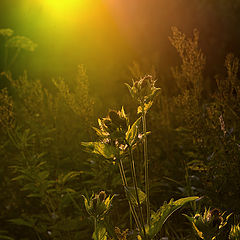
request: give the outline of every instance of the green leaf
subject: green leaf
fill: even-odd
[[[44,180],[48,178],[49,174],[49,172],[47,171],[43,171],[38,174],[38,175],[41,180]]]
[[[11,181],[16,181],[20,180],[25,179],[25,176],[24,175],[20,175],[11,179],[13,180]]]
[[[105,133],[101,130],[95,127],[92,127],[96,132],[98,136],[103,137],[103,138],[106,137],[106,133],[104,134]]]
[[[206,171],[208,170],[206,165],[200,160],[193,160],[187,163],[188,168],[194,171]]]
[[[83,172],[81,171],[73,171],[68,173],[63,177],[62,182],[64,184],[77,176],[78,176]]]
[[[128,199],[129,199],[136,207],[138,203],[137,204],[136,192],[134,187],[127,187],[126,190]],[[146,194],[139,188],[137,188],[138,195],[140,204],[142,204],[145,200],[146,198]]]
[[[34,227],[34,222],[30,222],[23,220],[25,219],[19,218],[15,218],[17,219],[12,219],[8,221],[17,225],[24,226],[26,226],[32,228]]]
[[[5,240],[14,240],[14,239],[6,235],[6,234],[9,232],[5,231],[0,230],[0,239]]]
[[[100,142],[82,142],[81,145],[84,146],[86,151],[91,153],[100,155],[107,159],[111,159],[118,155],[119,151],[114,146]]]
[[[42,195],[38,193],[31,193],[33,194],[28,194],[27,197],[40,197],[38,198],[42,197]]]
[[[137,136],[138,132],[138,128],[141,121],[141,117],[139,117],[133,124],[129,130],[127,131],[126,136],[126,140],[131,147],[135,142],[135,140]]]
[[[124,83],[127,87],[133,99],[135,97],[134,94],[134,93],[131,86],[129,84],[125,83]]]
[[[27,190],[35,192],[37,189],[35,184],[33,183],[29,183],[27,184],[26,184],[23,186],[24,187],[19,190],[24,191],[29,191]]]
[[[5,240],[15,240],[12,238],[7,236],[1,235],[0,234],[0,239]]]
[[[46,164],[46,161],[42,161],[35,167],[39,168],[45,164]],[[42,157],[44,154],[44,153],[40,154],[39,154],[38,158]]]
[[[97,227],[94,233],[93,234],[92,238],[95,240],[107,240],[107,232],[105,226],[101,225],[103,224],[98,223],[97,226]]]
[[[164,203],[164,205],[160,207],[160,209],[156,212],[152,212],[151,216],[150,227],[150,229],[148,225],[147,229],[146,227],[147,233],[152,239],[158,232],[160,232],[163,226],[166,221],[175,211],[179,209],[185,204],[192,201],[199,199],[200,198],[195,196],[193,197],[189,197],[178,199],[180,200],[173,201],[173,199],[171,199],[169,203]]]
[[[70,188],[67,188],[63,190],[64,192],[71,193],[75,193],[76,191],[74,189]]]

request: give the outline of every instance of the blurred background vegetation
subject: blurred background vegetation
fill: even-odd
[[[91,231],[87,214],[84,210],[81,195],[104,190],[109,193],[119,194],[113,202],[115,210],[110,213],[111,224],[122,229],[129,227],[127,205],[117,167],[82,151],[80,142],[96,140],[96,136],[91,127],[97,125],[97,118],[106,116],[109,108],[120,109],[123,104],[132,121],[136,118],[135,104],[131,100],[127,89],[123,83],[151,74],[158,79],[157,86],[161,88],[161,93],[148,117],[150,168],[150,196],[153,209],[158,207],[166,200],[193,195],[205,196],[203,204],[239,214],[240,188],[239,172],[240,168],[240,110],[239,51],[240,30],[237,26],[240,18],[240,2],[232,0],[177,0],[173,1],[157,0],[123,0],[119,1],[109,0],[96,1],[92,0],[71,0],[67,1],[45,0],[1,0],[0,5],[0,178],[0,236],[5,239],[91,239]],[[164,234],[172,239],[188,239],[191,229],[184,220],[179,223],[178,218],[174,218],[166,225]],[[138,158],[139,182],[143,182],[143,162],[141,150],[134,152]]]

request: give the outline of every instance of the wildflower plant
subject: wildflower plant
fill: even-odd
[[[21,49],[28,51],[33,52],[37,46],[37,44],[33,42],[33,41],[28,38],[24,36],[15,36],[11,38],[6,42],[6,43],[5,47],[8,48],[16,48],[20,50]]]
[[[230,214],[225,217],[226,212],[222,213],[221,214],[220,210],[215,208],[216,209],[209,210],[211,209],[205,209],[203,215],[202,215],[198,213],[193,217],[188,217],[190,216],[185,215],[192,224],[194,231],[201,239],[208,240],[214,240],[218,236],[224,231],[224,227],[227,225],[229,217],[232,215]]]
[[[126,84],[133,98],[134,99],[138,101],[139,105],[138,109],[138,113],[142,114],[141,118],[142,118],[144,142],[144,153],[145,175],[145,190],[146,194],[147,216],[147,223],[149,226],[150,222],[150,211],[149,192],[148,169],[148,165],[147,142],[147,138],[146,133],[147,135],[146,124],[146,114],[152,105],[153,101],[154,98],[160,89],[161,88],[156,88],[155,85],[156,80],[153,79],[152,76],[148,75],[143,78],[142,78],[138,81],[133,81],[133,86],[128,86],[130,85]]]
[[[86,210],[91,217],[93,217],[94,221],[94,228],[93,239],[98,240],[103,240],[107,239],[107,234],[106,229],[103,224],[102,226],[102,221],[104,217],[109,211],[111,207],[111,203],[115,195],[111,196],[109,194],[108,198],[106,194],[104,191],[100,191],[99,194],[93,194],[88,200],[83,194],[84,202]]]
[[[84,146],[85,150],[94,154],[100,155],[106,159],[113,161],[118,165],[125,193],[128,200],[130,210],[136,225],[136,229],[138,233],[138,239],[153,239],[161,230],[163,225],[170,215],[186,203],[198,199],[198,197],[191,197],[180,199],[176,201],[171,200],[170,202],[165,204],[155,213],[150,214],[149,187],[149,180],[148,167],[149,163],[147,149],[147,139],[146,118],[146,114],[152,105],[155,97],[160,89],[155,87],[155,81],[152,76],[148,75],[138,81],[134,81],[132,86],[126,84],[134,100],[136,100],[139,105],[137,111],[140,117],[131,125],[123,107],[120,111],[111,110],[106,118],[98,119],[99,128],[94,128],[100,139],[96,142],[82,142],[82,146]],[[144,160],[145,170],[145,193],[138,187],[134,155],[133,156],[133,151],[140,141],[143,141]],[[132,181],[133,187],[129,186],[126,176],[123,161],[128,157],[131,168]],[[85,201],[89,210],[93,208],[93,203],[89,202]],[[144,213],[142,204],[146,202],[146,215]],[[92,196],[92,200],[96,201],[96,196]],[[142,132],[140,126],[142,123]]]
[[[108,213],[110,209],[112,200],[113,200],[114,196],[115,195],[111,196],[110,195],[107,197],[105,192],[103,191],[102,191],[98,194],[93,194],[89,200],[83,195],[84,198],[84,202],[86,210],[90,216],[92,216],[95,218],[100,219],[104,217],[104,215]]]
[[[21,51],[22,50],[32,52],[34,52],[37,46],[37,44],[33,42],[30,38],[23,36],[19,35],[13,36],[14,31],[12,29],[8,28],[1,28],[0,31],[0,37],[3,37],[5,41],[5,46],[4,65],[4,70],[9,70],[10,68],[15,62]],[[12,56],[9,60],[9,50],[12,49],[13,49],[12,53],[14,54]]]

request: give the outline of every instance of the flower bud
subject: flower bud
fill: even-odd
[[[224,226],[226,225],[231,214],[225,217],[224,214],[221,214],[220,210],[215,208],[216,209],[211,210],[209,209],[205,209],[204,213],[202,215],[197,213],[194,217],[190,217],[189,219],[192,223],[193,224],[193,228],[199,236],[203,239],[216,239],[214,238],[222,232],[220,231],[224,231]]]
[[[112,200],[114,196],[114,194],[112,197],[110,196],[107,197],[105,192],[103,191],[102,191],[98,194],[93,194],[89,200],[84,196],[83,197],[86,210],[90,216],[92,216],[96,218],[100,218],[104,216],[110,209]]]

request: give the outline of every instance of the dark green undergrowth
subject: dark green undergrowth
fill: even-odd
[[[216,90],[210,92],[204,72],[206,61],[205,56],[199,47],[199,32],[194,29],[192,37],[188,38],[176,28],[172,28],[172,35],[168,38],[180,57],[180,65],[172,69],[171,85],[154,72],[142,73],[137,64],[130,68],[134,84],[127,84],[132,96],[136,101],[132,100],[127,92],[121,93],[126,110],[118,111],[98,108],[98,97],[90,95],[91,89],[85,68],[81,65],[77,68],[76,78],[69,81],[59,78],[53,79],[47,84],[40,80],[30,79],[25,71],[20,77],[12,77],[10,69],[16,58],[14,54],[6,61],[1,73],[0,108],[0,213],[0,239],[119,239],[159,239],[163,237],[176,239],[239,239],[239,223],[240,181],[240,99],[239,59],[232,54],[226,55],[224,75],[215,75]],[[36,46],[30,39],[22,38],[16,43],[11,30],[1,29],[0,35],[5,38],[6,48],[12,47],[11,51],[20,54],[20,50],[33,51]]]

